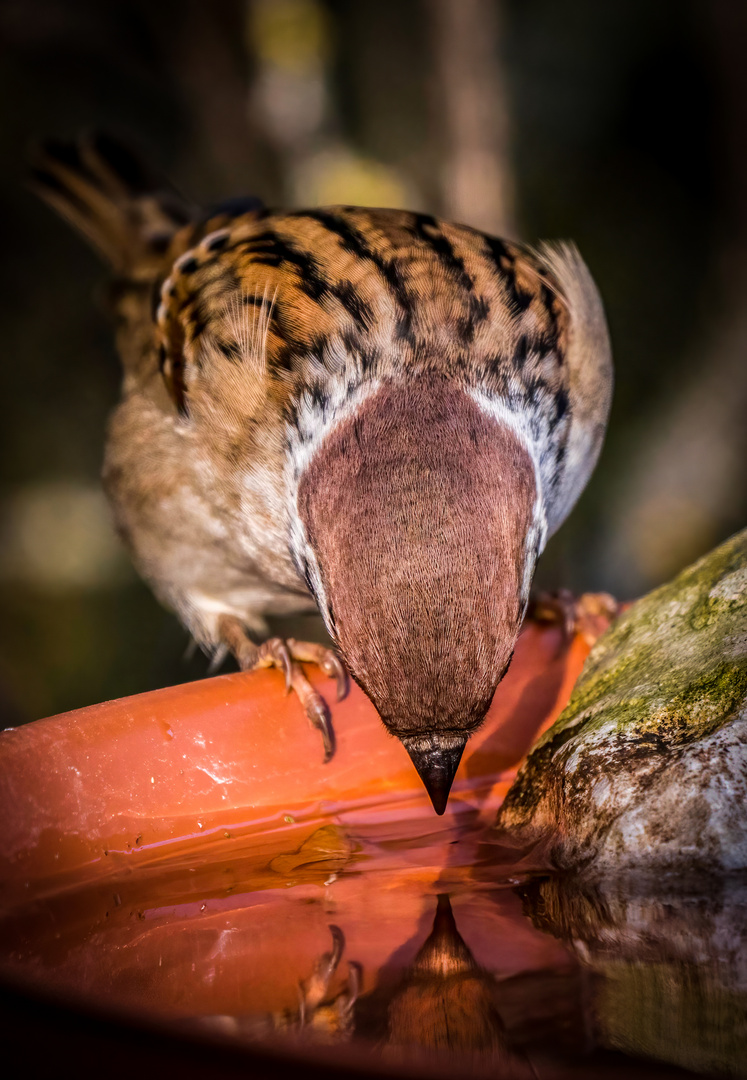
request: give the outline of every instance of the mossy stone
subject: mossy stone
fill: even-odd
[[[522,844],[546,841],[553,863],[561,868],[583,867],[588,874],[607,874],[632,870],[685,873],[718,872],[747,868],[747,641],[747,529],[633,605],[594,646],[565,711],[532,750],[509,793],[499,815],[497,827]]]

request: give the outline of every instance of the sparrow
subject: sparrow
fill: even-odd
[[[115,139],[100,133],[74,142],[48,141],[39,149],[33,181],[40,194],[84,235],[112,267],[116,338],[124,369],[122,398],[109,423],[102,478],[119,529],[142,576],[205,650],[220,657],[230,650],[242,669],[278,666],[322,736],[327,761],[335,748],[329,710],[304,673],[302,664],[318,664],[344,695],[348,672],[372,700],[387,730],[403,743],[439,815],[443,813],[466,742],[481,724],[510,660],[527,606],[536,559],[579,497],[596,463],[607,423],[612,391],[611,349],[602,303],[589,271],[572,243],[521,245],[422,213],[343,206],[284,211],[266,209],[256,198],[237,198],[203,212]],[[289,639],[258,640],[267,633],[266,616],[315,611],[320,612],[335,648]]]
[[[514,1063],[504,1023],[500,1014],[498,984],[494,976],[479,964],[459,932],[447,894],[439,894],[430,934],[394,989],[389,988],[385,1016],[378,1019],[378,1034],[387,1058],[394,1061],[401,1059],[403,1051],[417,1060],[417,1051],[448,1052],[460,1054],[495,1065],[509,1066]],[[362,1032],[376,1015],[375,998],[384,996],[379,989],[361,1000],[358,1007],[358,1027]]]

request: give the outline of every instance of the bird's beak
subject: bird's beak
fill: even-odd
[[[468,737],[450,733],[448,735],[434,734],[407,736],[401,739],[425,787],[437,814],[442,816],[445,811],[451,787]]]

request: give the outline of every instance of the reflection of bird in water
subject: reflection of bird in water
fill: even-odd
[[[492,974],[480,966],[458,932],[448,896],[442,893],[438,900],[432,931],[398,985],[388,989],[384,1001],[380,990],[361,999],[356,1010],[356,1031],[374,1038],[388,1058],[398,1059],[423,1050],[486,1057],[497,1064],[514,1056],[508,1049],[505,1029],[497,1008],[497,984]]]
[[[338,926],[330,925],[333,942],[332,950],[323,954],[316,963],[312,975],[300,984],[297,1029],[305,1031],[316,1042],[336,1042],[345,1040],[352,1035],[353,1021],[353,1011],[359,994],[361,979],[361,968],[357,963],[349,961],[347,986],[330,1000],[328,996],[330,985],[342,957],[345,946],[344,935]]]
[[[479,964],[458,930],[447,894],[439,895],[432,931],[396,985],[381,986],[359,999],[355,1007],[355,1036],[377,1044],[384,1057],[394,1061],[436,1053],[450,1055],[469,1063],[490,1069],[506,1067],[512,1077],[536,1076],[531,1060],[535,1054],[572,1053],[589,1049],[583,1003],[584,981],[576,963],[565,968],[533,969],[500,980],[487,968]],[[502,943],[496,939],[493,958],[501,955]]]
[[[291,1038],[321,1044],[346,1042],[353,1036],[353,1011],[360,991],[361,969],[357,963],[348,961],[348,978],[346,987],[333,996],[329,994],[331,983],[339,965],[345,948],[345,938],[339,927],[331,924],[332,949],[322,954],[316,962],[312,974],[298,985],[299,1004],[297,1009],[287,1009],[259,1016],[214,1015],[201,1018],[201,1027],[250,1042],[271,1037]]]
[[[526,971],[501,980],[477,962],[458,930],[447,894],[438,897],[432,930],[410,965],[393,982],[378,973],[378,986],[361,996],[362,972],[360,965],[349,960],[347,981],[335,991],[332,987],[345,950],[345,938],[338,926],[330,926],[333,947],[318,958],[310,975],[298,983],[299,1007],[256,1016],[211,1016],[202,1018],[201,1026],[249,1042],[272,1038],[326,1045],[349,1043],[354,1039],[368,1052],[373,1049],[393,1063],[441,1054],[485,1067],[510,1066],[512,1077],[535,1076],[528,1059],[535,1051],[572,1053],[589,1050],[583,1010],[584,985],[578,967]],[[501,941],[496,941],[496,953],[501,951]]]
[[[343,955],[346,940],[340,928],[331,924],[332,948],[317,959],[312,974],[299,983],[299,1007],[260,1016],[212,1016],[203,1018],[202,1027],[248,1041],[276,1037],[320,1044],[336,1044],[350,1041],[354,1034],[396,1060],[413,1050],[442,1051],[486,1055],[493,1061],[508,1056],[503,1024],[495,1005],[496,982],[491,974],[479,966],[458,932],[447,894],[440,895],[432,930],[413,962],[394,989],[389,985],[360,998],[361,966],[349,960],[347,984],[335,994],[330,994],[330,987]]]

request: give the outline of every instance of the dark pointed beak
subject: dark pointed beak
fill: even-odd
[[[445,811],[450,791],[468,738],[453,734],[443,735],[433,734],[404,737],[402,741],[425,787],[437,814],[442,816]]]

